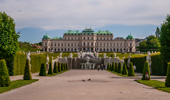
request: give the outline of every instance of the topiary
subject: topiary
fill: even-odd
[[[166,87],[170,87],[170,61],[168,64],[167,72],[167,76],[165,81],[165,85]]]
[[[143,70],[142,80],[150,80],[150,70],[149,66],[148,61],[145,61],[144,65]],[[147,73],[147,77],[146,75]]]
[[[59,61],[58,64],[58,72],[61,72],[61,65]]]
[[[108,62],[107,69],[108,70],[110,70],[110,67]]]
[[[117,72],[118,70],[118,66],[116,62],[115,64],[115,68],[114,72]]]
[[[135,76],[134,69],[133,68],[133,64],[134,63],[130,62],[130,67],[128,71],[128,76]]]
[[[112,62],[112,71],[116,70],[115,69],[114,62]]]
[[[46,68],[44,63],[42,63],[41,66],[39,76],[46,76]]]
[[[29,60],[27,58],[25,68],[24,75],[23,79],[26,80],[32,80],[32,77],[30,67]]]
[[[58,71],[57,65],[55,61],[54,66],[53,73],[57,73]]]
[[[52,65],[50,61],[49,67],[48,74],[53,74]]]
[[[61,63],[61,71],[63,71],[63,63]]]
[[[0,87],[6,87],[10,85],[11,83],[9,76],[8,70],[6,65],[6,61],[3,59],[1,59],[0,62]]]
[[[121,63],[118,63],[118,71],[116,72],[121,73],[122,72]]]
[[[127,69],[126,62],[124,62],[123,66],[122,75],[127,75],[128,74]]]
[[[66,62],[66,70],[68,70],[68,66]]]

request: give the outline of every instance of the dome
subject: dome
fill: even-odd
[[[91,28],[87,28],[83,30],[82,33],[94,33],[94,32]]]
[[[134,39],[132,35],[131,34],[127,36],[126,39]]]
[[[43,39],[50,39],[50,36],[46,34],[46,35],[43,36]]]

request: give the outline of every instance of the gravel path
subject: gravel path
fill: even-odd
[[[34,78],[39,79],[41,79],[39,81],[23,87],[1,94],[0,95],[0,100],[169,100],[170,96],[170,93],[163,92],[144,85],[138,83],[134,81],[134,77],[129,77],[127,78],[118,76],[105,71],[87,70],[73,70],[51,77],[40,77],[35,74],[34,73]],[[87,80],[90,79],[89,81]]]

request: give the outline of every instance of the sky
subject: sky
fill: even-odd
[[[114,37],[125,37],[131,33],[135,38],[144,38],[150,35],[154,35],[155,33],[156,27],[160,27],[163,22],[168,14],[170,14],[170,0],[0,0],[0,11],[5,12],[14,19],[16,26],[16,32],[20,32],[20,36],[19,40],[34,43],[40,42],[42,38],[47,32],[52,38],[58,36],[62,37],[64,33],[68,30],[79,30],[81,31],[87,27],[88,28],[90,27],[96,31],[101,30],[108,30],[114,34]]]

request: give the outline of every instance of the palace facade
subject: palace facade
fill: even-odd
[[[114,40],[112,32],[106,31],[100,31],[96,32],[94,31],[90,28],[87,28],[82,31],[83,32],[69,30],[65,33],[64,33],[63,37],[58,37],[50,38],[50,36],[46,34],[45,36],[44,34],[42,41],[42,45],[43,51],[52,52],[74,52],[81,51],[88,52],[86,51],[92,52],[96,51],[97,52],[135,52],[136,50],[135,41],[132,35],[128,35],[125,40],[123,37],[116,37]]]

